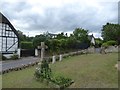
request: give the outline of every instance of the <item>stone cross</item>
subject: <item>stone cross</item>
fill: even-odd
[[[41,46],[38,46],[38,49],[41,49],[41,61],[43,61],[45,53],[45,49],[49,48],[43,43],[45,42],[41,42]]]

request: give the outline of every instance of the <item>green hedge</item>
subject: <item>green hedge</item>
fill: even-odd
[[[113,40],[108,41],[106,43],[110,46],[117,45],[117,42]]]
[[[107,48],[109,46],[106,42],[102,44],[102,46]]]
[[[104,47],[112,46],[117,45],[117,42],[113,40],[105,42],[101,45]]]
[[[31,42],[21,42],[21,49],[33,49],[33,43]]]
[[[52,82],[57,85],[59,85],[60,88],[64,88],[68,86],[73,83],[73,80],[69,78],[64,78],[63,76],[59,76],[55,77],[52,72],[51,68],[50,68],[48,63],[47,60],[46,60],[42,61],[42,62],[38,67],[37,69],[36,67],[36,70],[34,74],[36,79],[42,81],[45,79],[48,81],[46,82]]]

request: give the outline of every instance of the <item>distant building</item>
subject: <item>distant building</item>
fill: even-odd
[[[90,39],[91,44],[95,45],[95,39],[93,35],[94,34],[88,36],[89,41]]]
[[[48,33],[49,36],[53,38],[54,38],[58,35],[56,34]]]
[[[48,31],[44,34],[47,36],[51,38],[55,38],[58,34],[49,33]]]
[[[6,17],[1,13],[0,14],[0,53],[2,53],[4,55],[8,55],[8,56],[12,54],[17,52],[19,45],[19,41],[18,32],[16,30]]]

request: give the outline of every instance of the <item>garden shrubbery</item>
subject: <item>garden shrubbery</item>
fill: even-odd
[[[62,88],[65,87],[69,86],[72,82],[71,83],[72,79],[68,78],[65,78],[61,76],[56,76],[58,77],[53,77],[51,80],[52,82],[62,87]]]
[[[112,46],[117,45],[117,42],[113,40],[109,40],[111,41],[104,42],[102,45],[102,46],[107,48],[108,46]]]
[[[117,44],[117,42],[113,40],[108,41],[106,43],[110,46],[118,45]]]
[[[106,42],[102,44],[102,48],[103,47],[107,48],[109,46]]]
[[[21,43],[21,49],[32,49],[33,47],[33,43],[31,42],[24,41],[22,42]]]
[[[47,79],[47,82],[51,82],[57,84],[55,85],[59,85],[60,88],[64,88],[68,86],[73,83],[72,79],[68,78],[64,78],[63,76],[59,76],[55,77],[52,75],[52,72],[47,61],[45,60],[41,63],[42,64],[38,66],[40,67],[36,68],[35,74],[34,74],[36,79],[42,81],[45,79]]]

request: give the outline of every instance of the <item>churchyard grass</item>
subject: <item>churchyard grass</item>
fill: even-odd
[[[62,74],[64,76],[72,78],[74,81],[75,79],[75,83],[72,83],[74,84],[69,87],[75,87],[80,88],[78,87],[85,88],[114,88],[118,87],[118,72],[115,67],[114,67],[117,62],[118,58],[118,54],[116,53],[112,53],[108,54],[103,54],[105,55],[97,54],[82,55],[78,56],[70,57],[65,60],[63,60],[63,61],[53,65],[51,65],[53,72],[54,70],[56,74]]]
[[[106,54],[89,54],[87,55],[71,56],[64,59],[60,62],[56,62],[55,64],[50,64],[50,66],[55,75],[61,75],[65,77],[68,77],[74,80],[75,82],[69,87],[80,88],[117,88],[118,86],[118,72],[116,68],[114,67],[117,62],[118,58],[118,54],[116,53],[110,53]],[[3,88],[45,88],[50,87],[43,83],[39,82],[34,79],[34,73],[36,66],[32,67],[28,67],[30,68],[26,69],[19,71],[14,71],[3,75]]]
[[[34,75],[35,70],[36,66],[32,67],[29,68],[25,69],[24,69],[20,71],[15,71],[8,73],[7,73],[3,75],[2,76],[2,82],[3,80],[2,84],[3,88],[47,88],[47,86],[46,85],[35,80]]]

